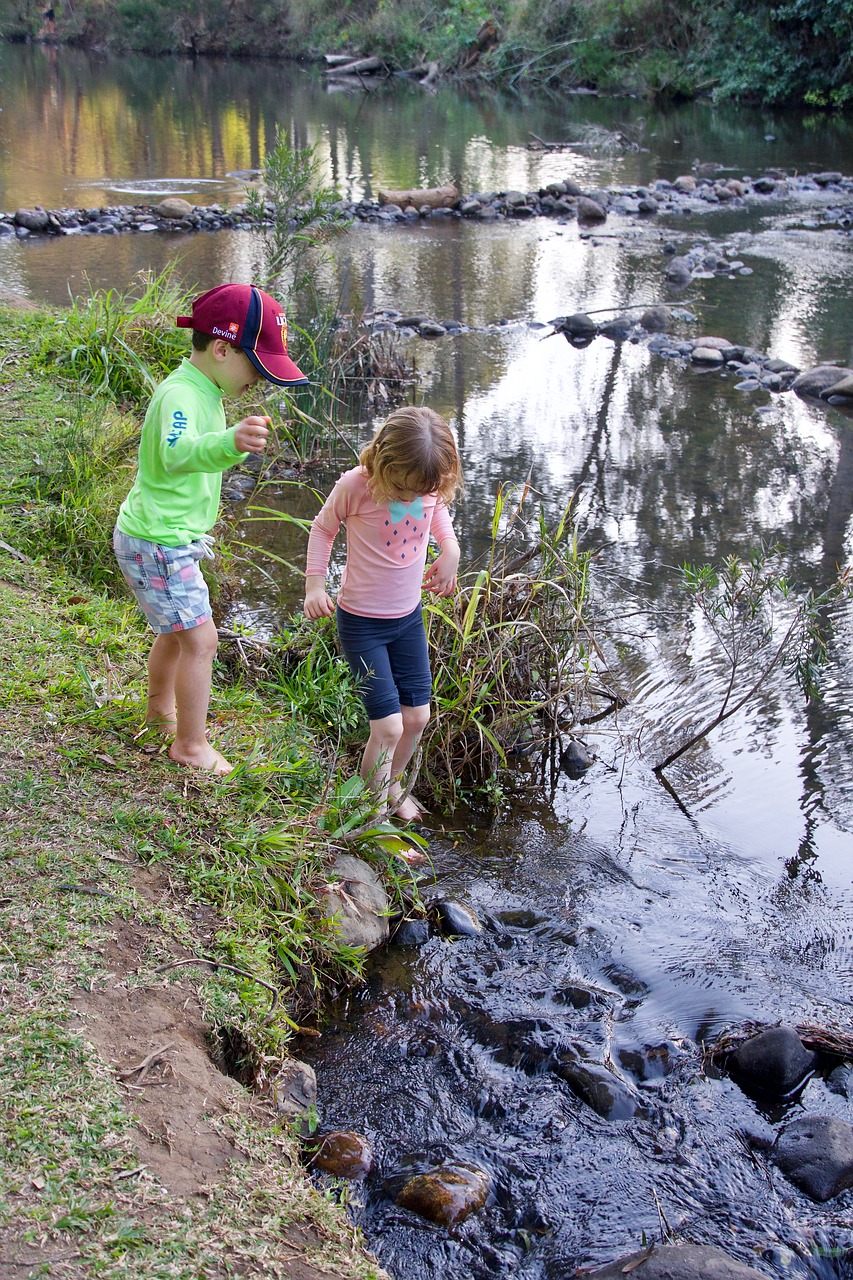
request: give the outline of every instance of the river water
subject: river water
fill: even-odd
[[[716,1243],[768,1275],[853,1275],[840,1253],[853,1246],[853,1192],[820,1207],[747,1154],[737,1132],[774,1134],[782,1120],[811,1111],[853,1120],[851,1098],[816,1075],[798,1099],[769,1111],[702,1066],[701,1045],[748,1020],[850,1025],[853,990],[852,611],[835,615],[822,697],[807,705],[786,672],[776,671],[746,708],[668,770],[668,791],[651,770],[682,728],[697,725],[718,702],[724,672],[678,586],[678,567],[778,542],[781,562],[795,584],[822,589],[851,552],[853,421],[838,410],[783,394],[738,391],[734,379],[653,356],[644,344],[596,342],[577,350],[546,326],[557,315],[670,300],[696,319],[680,321],[686,334],[715,333],[805,367],[827,360],[853,366],[853,238],[820,219],[831,197],[814,194],[644,224],[615,217],[594,237],[554,222],[355,227],[336,252],[334,283],[348,307],[413,309],[471,327],[458,336],[413,346],[422,379],[417,394],[453,422],[465,464],[467,495],[455,516],[467,565],[477,564],[497,484],[531,478],[549,515],[577,488],[580,543],[596,550],[595,604],[610,621],[624,710],[582,733],[597,762],[579,781],[526,764],[492,822],[456,814],[432,817],[431,853],[441,894],[469,903],[487,927],[479,937],[390,951],[372,962],[366,986],[342,1000],[312,1057],[318,1071],[323,1125],[361,1130],[376,1148],[377,1169],[351,1196],[351,1212],[394,1277],[564,1276],[672,1232],[680,1239]],[[566,176],[589,188],[672,180],[699,159],[738,177],[767,170],[853,172],[853,127],[848,120],[691,105],[665,111],[640,102],[575,96],[524,102],[393,83],[370,95],[330,92],[317,71],[259,62],[125,59],[29,46],[0,46],[0,207],[125,204],[177,192],[198,203],[235,203],[281,124],[297,143],[316,143],[330,178],[350,197],[455,178],[464,190],[530,189]],[[61,304],[71,288],[126,286],[138,270],[174,262],[192,287],[249,278],[263,266],[263,248],[249,232],[0,240],[0,288]],[[452,1159],[486,1171],[493,1191],[485,1208],[450,1234],[394,1205],[403,1178]],[[525,1054],[533,1043],[614,1068],[640,1103],[631,1119],[605,1119]],[[695,281],[675,298],[664,283],[665,242],[723,244],[752,272]],[[527,149],[530,137],[581,141],[591,125],[619,132],[639,147],[607,155],[582,148],[544,155]],[[249,576],[246,607],[260,613],[277,591]],[[258,533],[289,559],[300,553],[279,524]],[[282,579],[281,598],[293,601],[294,581]]]

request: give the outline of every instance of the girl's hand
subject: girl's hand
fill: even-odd
[[[325,616],[332,616],[335,612],[335,604],[326,592],[324,579],[318,576],[312,575],[306,577],[306,589],[303,610],[305,616],[310,619],[315,620]]]
[[[423,585],[426,590],[439,597],[445,598],[451,596],[457,588],[457,572],[460,556],[460,548],[456,542],[448,542],[439,555],[427,568],[424,577]]]
[[[249,453],[263,453],[269,436],[270,418],[266,416],[249,415],[238,423],[235,430],[235,446],[240,452]]]

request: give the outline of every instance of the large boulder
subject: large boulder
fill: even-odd
[[[606,221],[607,215],[606,209],[597,201],[587,196],[582,196],[578,199],[577,212],[578,220],[582,222],[593,223],[598,223]]]
[[[32,209],[21,208],[17,210],[14,216],[14,221],[16,225],[32,232],[43,232],[47,230],[50,224],[50,216],[46,210],[39,205]]]
[[[803,1084],[814,1068],[817,1056],[805,1047],[796,1031],[790,1027],[780,1026],[763,1032],[740,1045],[730,1058],[729,1068],[735,1078],[748,1087],[781,1096],[787,1096]]]
[[[180,197],[166,197],[156,207],[157,214],[161,217],[173,220],[179,220],[189,216],[193,213],[194,207],[191,203]]]
[[[813,1199],[823,1203],[853,1185],[853,1127],[837,1117],[805,1116],[792,1121],[781,1130],[774,1148],[774,1162],[787,1177]]]
[[[335,859],[326,893],[329,914],[336,922],[340,939],[349,946],[363,948],[366,953],[387,942],[390,932],[389,919],[389,901],[380,877],[370,865],[352,855],[342,854]]]
[[[685,1244],[655,1248],[625,1256],[603,1268],[587,1273],[589,1280],[624,1280],[628,1274],[638,1280],[766,1280],[764,1274],[732,1258],[721,1249],[711,1246]]]
[[[853,370],[835,365],[819,365],[800,374],[793,382],[792,389],[802,396],[821,396],[830,388],[849,377],[853,377]]]

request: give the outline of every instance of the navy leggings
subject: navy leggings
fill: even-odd
[[[431,675],[421,603],[410,614],[400,618],[372,618],[349,613],[337,606],[336,619],[340,643],[346,658],[359,683],[369,720],[377,720],[400,712],[401,706],[419,707],[429,703],[431,695]]]

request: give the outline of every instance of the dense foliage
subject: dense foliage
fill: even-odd
[[[507,0],[449,0],[438,7],[427,0],[343,0],[333,7],[320,0],[124,0],[114,4],[101,0],[61,0],[56,9],[56,39],[146,51],[316,57],[328,51],[379,55],[392,70],[413,70],[434,61],[442,72],[481,77],[513,88],[582,86],[670,97],[691,97],[701,93],[767,103],[798,103],[847,109],[853,99],[850,66],[853,43],[853,7],[848,0],[758,0],[746,7],[735,0]],[[0,0],[0,32],[14,39],[38,35],[42,8],[20,0]]]

